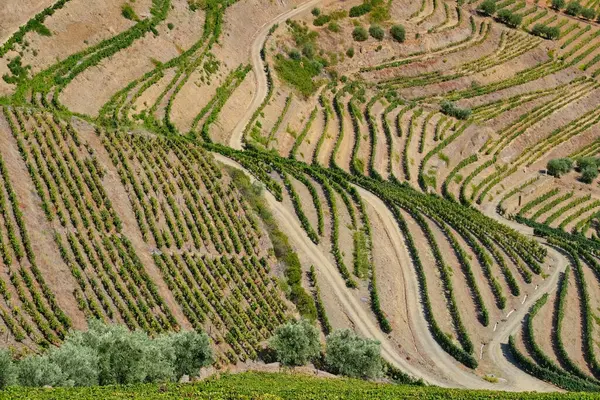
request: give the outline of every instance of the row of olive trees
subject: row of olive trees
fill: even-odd
[[[213,357],[208,336],[204,333],[189,331],[165,334],[152,338],[142,331],[131,332],[123,325],[108,325],[97,320],[91,320],[88,331],[71,331],[61,346],[39,355],[31,355],[16,362],[7,350],[0,350],[0,389],[12,385],[31,387],[53,386],[86,386],[176,381],[185,375],[191,376],[197,374],[201,368],[212,363]]]
[[[375,378],[381,376],[383,367],[380,352],[380,342],[360,337],[350,330],[346,329],[333,332],[326,338],[324,362],[330,371],[337,374],[358,378]],[[278,328],[269,343],[270,347],[275,350],[277,359],[283,366],[300,366],[317,359],[321,356],[321,346],[318,329],[305,319],[290,322]]]

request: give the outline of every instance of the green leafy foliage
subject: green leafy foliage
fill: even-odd
[[[283,365],[290,366],[298,366],[305,365],[310,361],[318,356],[320,352],[319,330],[306,319],[302,319],[297,321],[292,321],[277,328],[274,335],[269,341],[269,346],[276,351],[277,360]]]
[[[551,27],[543,24],[535,24],[531,31],[532,34],[539,36],[546,39],[555,40],[560,37],[560,28],[555,26]]]
[[[477,10],[480,14],[488,16],[492,16],[496,11],[496,1],[494,0],[486,0],[481,3],[477,9]]]
[[[396,24],[398,25],[393,25],[390,29],[390,34],[394,40],[401,43],[404,42],[406,33],[405,34],[405,29],[403,25],[402,25]]]
[[[126,3],[124,4],[123,4],[121,8],[121,12],[123,17],[129,20],[135,21],[139,20],[139,19],[135,12],[130,4]]]
[[[354,40],[359,42],[366,41],[368,38],[368,34],[367,30],[364,27],[360,26],[356,26],[352,33],[352,36]]]
[[[281,55],[277,55],[275,58],[275,70],[283,81],[289,84],[300,92],[303,96],[308,97],[316,92],[318,85],[313,79],[321,73],[323,66],[318,60],[311,60],[304,56],[299,59],[287,58]]]
[[[441,112],[449,116],[459,119],[463,120],[468,119],[471,114],[471,109],[461,108],[457,106],[453,103],[448,101],[443,101],[441,104]]]
[[[383,40],[384,36],[385,36],[385,32],[381,26],[375,24],[370,26],[369,31],[370,36],[380,41]]]
[[[40,355],[31,355],[16,363],[18,385],[30,387],[53,386],[89,386],[151,382],[163,382],[179,380],[183,375],[196,375],[202,367],[212,364],[213,355],[207,334],[190,331],[162,334],[153,339],[141,331],[130,332],[124,325],[108,325],[98,320],[91,320],[87,331],[72,331],[66,337],[64,343],[60,346]],[[7,359],[6,354],[2,353],[0,363],[7,367],[9,375],[12,367]],[[4,381],[10,383],[10,378]]]
[[[583,8],[581,4],[577,1],[572,1],[567,4],[567,6],[565,12],[570,15],[572,16],[576,16],[580,14]]]
[[[508,9],[504,8],[497,12],[497,18],[499,21],[512,28],[516,28],[520,26],[522,22],[522,15],[512,12]]]
[[[376,378],[380,376],[382,372],[382,362],[380,354],[380,343],[374,340],[363,338],[359,336],[351,330],[345,329],[333,333],[328,336],[326,342],[326,363],[332,370],[339,374],[351,377]]]
[[[14,383],[16,375],[16,369],[14,365],[10,354],[8,350],[4,349],[0,349],[0,390],[4,389]]]
[[[573,161],[568,158],[561,158],[557,159],[553,159],[547,163],[547,170],[548,174],[553,175],[551,176],[559,177],[564,174],[568,173],[573,167]]]

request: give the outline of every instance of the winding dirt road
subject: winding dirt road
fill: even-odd
[[[406,281],[407,305],[411,328],[419,345],[427,354],[436,366],[437,372],[425,371],[409,362],[399,354],[397,348],[379,328],[369,312],[347,288],[337,269],[308,237],[293,213],[265,190],[265,197],[280,226],[295,244],[323,274],[349,317],[362,335],[381,341],[382,354],[385,359],[404,371],[431,384],[444,387],[462,387],[474,389],[490,389],[514,391],[556,391],[557,388],[528,375],[509,362],[502,353],[502,345],[508,343],[508,337],[516,332],[530,307],[544,294],[556,286],[560,272],[564,270],[568,262],[564,256],[554,249],[547,247],[554,266],[551,274],[506,321],[501,321],[498,329],[490,343],[485,346],[485,354],[501,372],[503,380],[498,383],[490,383],[460,365],[433,340],[423,314],[419,296],[417,278],[401,233],[391,212],[378,197],[362,188],[358,188],[360,194],[382,219],[386,233],[394,245],[393,251],[400,262],[400,270]],[[293,9],[281,14],[261,27],[252,45],[251,60],[256,86],[252,101],[234,128],[230,140],[230,146],[240,151],[243,147],[243,133],[253,114],[263,101],[268,91],[266,75],[260,53],[271,27],[309,9],[323,0],[310,0]],[[514,222],[506,220],[495,212],[495,207],[490,206],[483,210],[485,214],[529,236],[533,236],[532,230]],[[253,176],[236,162],[218,154],[213,154],[218,161],[242,170],[254,181]]]
[[[279,15],[272,20],[262,25],[251,47],[251,61],[256,87],[252,100],[250,104],[236,125],[232,133],[230,140],[230,147],[241,151],[243,144],[243,134],[256,109],[260,106],[267,94],[268,88],[264,67],[260,54],[262,48],[270,30],[274,25],[281,23],[290,18],[309,9],[317,4],[322,3],[324,0],[310,0],[295,8]]]

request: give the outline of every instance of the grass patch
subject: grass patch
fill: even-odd
[[[308,97],[316,92],[316,90],[320,84],[315,82],[313,78],[319,75],[322,70],[323,66],[318,60],[311,60],[304,56],[303,56],[298,59],[287,58],[282,55],[277,55],[275,58],[275,69],[280,79],[287,83],[299,91],[304,97]]]

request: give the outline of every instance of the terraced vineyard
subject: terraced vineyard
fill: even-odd
[[[324,333],[347,326],[381,341],[385,360],[406,373],[436,385],[509,390],[600,390],[598,309],[600,305],[600,195],[598,191],[600,99],[600,28],[584,15],[578,18],[544,4],[521,1],[368,0],[350,3],[288,2],[151,0],[136,4],[137,18],[110,35],[93,25],[82,37],[86,46],[65,42],[61,29],[70,30],[66,15],[89,16],[76,0],[71,0],[16,30],[3,47],[0,126],[1,218],[0,327],[6,343],[24,353],[59,344],[68,328],[85,326],[85,318],[110,319],[153,334],[190,327],[207,331],[218,350],[218,366],[255,359],[277,326],[298,314],[316,321]],[[550,161],[568,163],[566,171],[553,172]],[[103,13],[119,12],[118,4],[99,5]],[[53,44],[63,56],[46,56]]]

